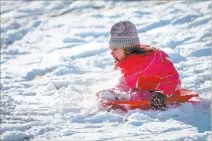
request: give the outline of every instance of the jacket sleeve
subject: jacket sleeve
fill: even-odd
[[[141,89],[139,90],[152,91],[156,90],[156,89],[158,85],[161,81],[159,77],[155,76],[151,76],[145,77],[140,76],[137,81],[136,86],[136,88]]]
[[[121,77],[118,84],[113,88],[109,89],[115,91],[116,90],[124,92],[128,92],[131,88],[128,86],[124,77]]]

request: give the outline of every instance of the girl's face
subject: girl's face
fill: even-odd
[[[122,60],[126,57],[124,49],[118,48],[112,48],[111,50],[111,54],[113,58],[117,61],[121,61]]]

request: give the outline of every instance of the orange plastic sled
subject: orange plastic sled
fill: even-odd
[[[115,101],[102,101],[102,105],[106,107],[111,107],[113,109],[117,109],[119,108],[126,111],[124,108],[124,106],[128,108],[126,109],[134,109],[138,108],[144,110],[151,109],[150,103],[149,100],[145,100],[131,101],[117,101],[113,100]],[[178,96],[173,96],[167,99],[167,104],[170,105],[177,103],[179,104],[182,103],[193,101],[193,102],[197,101],[197,102],[200,100],[190,100],[195,97],[199,99],[199,94],[194,92],[190,90],[183,89],[181,90],[180,91],[180,95]]]

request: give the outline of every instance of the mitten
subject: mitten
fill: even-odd
[[[153,92],[153,94],[150,100],[150,104],[152,108],[152,109],[157,110],[164,110],[165,107],[166,109],[167,103],[167,99],[166,95],[162,94],[164,93],[158,92]]]

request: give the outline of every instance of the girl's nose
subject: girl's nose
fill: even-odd
[[[114,55],[114,51],[112,49],[111,53],[112,57]]]

